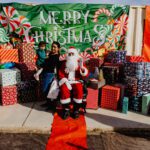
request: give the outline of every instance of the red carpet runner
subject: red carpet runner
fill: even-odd
[[[46,150],[87,150],[86,133],[86,125],[84,115],[79,115],[81,116],[77,119],[72,119],[71,117],[66,120],[62,120],[58,115],[59,114],[55,114],[54,116],[54,120],[52,126],[52,132],[49,139],[47,144],[46,146]]]

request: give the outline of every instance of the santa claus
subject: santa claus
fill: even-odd
[[[66,61],[64,61],[59,70],[59,75],[60,97],[60,101],[63,106],[63,112],[62,116],[64,120],[70,116],[70,112],[69,105],[71,101],[71,90],[72,92],[72,98],[74,103],[73,116],[74,118],[78,118],[79,116],[79,108],[81,107],[83,96],[83,88],[82,79],[86,77],[88,75],[88,71],[86,67],[83,64],[83,62],[78,53],[77,49],[73,48],[75,47],[70,47],[67,52]]]

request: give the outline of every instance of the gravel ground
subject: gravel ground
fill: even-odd
[[[148,134],[139,133],[141,134],[126,132],[128,133],[109,132],[105,132],[103,133],[92,135],[88,135],[87,139],[88,145],[89,150],[150,150],[150,136],[149,132]],[[0,133],[0,150],[45,150],[45,146],[47,141],[49,137],[49,135],[41,134],[24,134],[4,133]]]

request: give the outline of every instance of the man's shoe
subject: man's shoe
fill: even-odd
[[[65,120],[68,118],[69,118],[70,114],[70,109],[64,109],[62,113],[62,119]]]
[[[39,105],[42,107],[48,107],[49,104],[46,102],[46,103]]]

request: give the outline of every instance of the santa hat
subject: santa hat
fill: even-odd
[[[77,57],[79,54],[79,53],[77,49],[75,47],[71,46],[71,48],[70,46],[67,52],[67,53],[71,53],[71,52],[75,54]]]

